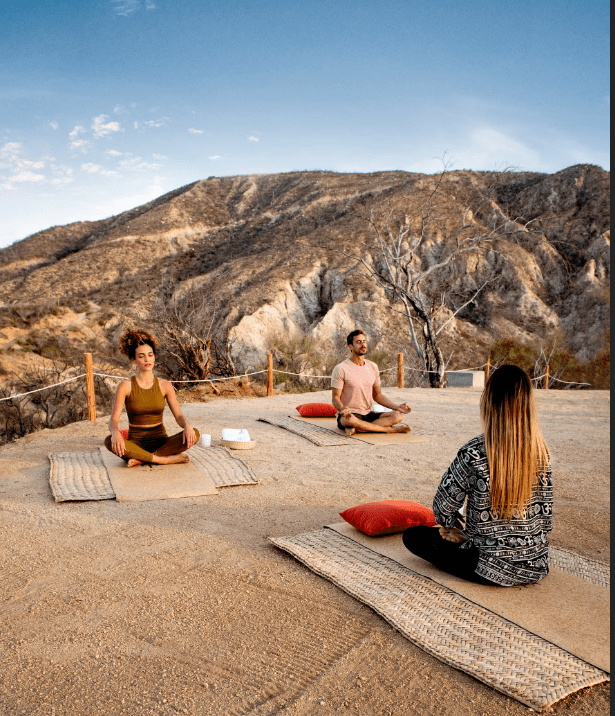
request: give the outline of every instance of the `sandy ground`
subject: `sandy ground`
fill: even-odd
[[[84,450],[101,444],[107,430],[105,418],[42,432],[0,448],[0,517],[3,537],[0,549],[0,715],[148,714],[325,716],[329,714],[491,716],[526,714],[529,709],[421,652],[373,612],[268,543],[266,537],[291,535],[340,520],[338,513],[347,507],[372,500],[411,499],[429,506],[441,475],[463,443],[479,432],[477,388],[441,390],[385,390],[395,400],[407,400],[413,409],[408,423],[431,434],[429,441],[401,446],[319,447],[295,435],[255,420],[269,413],[291,414],[301,402],[329,400],[329,392],[240,399],[219,398],[182,407],[194,425],[218,438],[223,427],[245,427],[258,442],[258,448],[240,454],[262,480],[258,486],[226,488],[214,496],[142,503],[90,502],[55,504],[48,485],[48,452]],[[538,392],[537,397],[543,430],[553,454],[556,503],[553,544],[609,563],[609,392]],[[600,685],[566,698],[549,711],[561,715],[606,714],[609,710],[609,685]]]

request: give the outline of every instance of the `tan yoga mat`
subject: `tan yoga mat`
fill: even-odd
[[[191,463],[171,465],[145,465],[135,468],[128,468],[123,460],[109,451],[104,446],[99,449],[110,479],[117,501],[145,501],[171,499],[218,494],[215,485],[211,479]]]
[[[537,711],[542,711],[574,692],[609,680],[608,673],[553,643],[474,601],[341,533],[329,528],[321,529],[289,537],[269,538],[270,542],[375,611],[410,641],[439,660],[466,673]],[[586,560],[581,572],[605,582],[604,566]],[[567,564],[574,555],[559,550],[558,560],[565,566],[575,568],[575,564]],[[489,588],[509,596],[511,588]]]
[[[52,493],[56,502],[98,500],[115,499],[115,493],[113,489],[99,449],[87,451],[73,452],[63,452],[48,455],[50,462],[50,471],[49,480]]]
[[[428,436],[414,434],[410,433],[357,433],[349,439],[354,439],[374,445],[404,444],[422,442],[428,440]],[[330,431],[336,435],[344,435],[346,434],[337,427],[337,419],[332,417],[324,418],[308,418],[298,417],[296,419],[314,424]]]
[[[473,583],[443,572],[411,553],[404,547],[401,534],[372,538],[344,522],[328,526],[333,530],[384,556],[430,579],[552,643],[604,671],[610,672],[610,608],[609,589],[552,565],[559,561],[565,569],[587,574],[586,564],[591,566],[591,561],[577,558],[579,565],[565,565],[561,559],[552,559],[549,575],[537,584],[518,587],[495,587]],[[554,556],[559,557],[559,550],[553,549]],[[577,556],[563,553],[573,558]],[[595,581],[603,581],[601,576]]]

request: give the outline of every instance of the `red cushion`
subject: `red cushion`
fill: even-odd
[[[309,403],[300,405],[296,408],[302,417],[336,417],[338,410],[330,403]]]
[[[128,437],[128,429],[120,429],[120,431],[119,431],[125,441]]]
[[[342,518],[357,529],[371,536],[393,534],[404,531],[408,527],[421,525],[436,526],[435,516],[432,510],[415,502],[403,500],[388,500],[386,501],[372,502],[350,508],[339,514]]]

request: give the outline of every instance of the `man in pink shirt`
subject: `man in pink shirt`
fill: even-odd
[[[346,432],[349,436],[357,432],[382,432],[387,433],[396,432],[407,433],[412,429],[406,425],[397,425],[412,409],[405,403],[397,405],[382,394],[378,367],[374,362],[364,359],[367,352],[367,339],[362,330],[354,330],[347,336],[347,343],[351,353],[349,358],[336,366],[333,371],[331,380],[332,394],[332,402],[338,411],[337,419],[338,427]],[[383,413],[372,411],[372,401],[392,410]]]

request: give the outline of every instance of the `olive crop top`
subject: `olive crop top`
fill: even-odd
[[[144,389],[139,386],[135,377],[131,377],[131,393],[127,396],[125,404],[130,426],[153,426],[159,424],[163,421],[163,413],[165,406],[165,399],[161,391],[158,378],[154,376],[154,383],[150,389]]]

